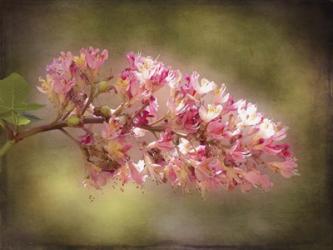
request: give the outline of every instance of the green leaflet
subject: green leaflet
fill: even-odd
[[[29,118],[14,111],[12,111],[2,114],[0,114],[0,119],[4,120],[9,123],[14,124],[20,126],[27,125],[32,121]]]
[[[2,80],[0,80],[0,119],[1,119],[18,126],[26,125],[30,123],[30,119],[22,113],[26,111],[36,110],[44,106],[36,103],[25,103],[29,93],[30,87],[29,85],[23,77],[17,73],[13,73],[9,75],[9,76]]]
[[[30,113],[24,112],[23,111],[22,115],[27,118],[31,120],[32,122],[35,121],[39,121],[42,119],[37,116]]]

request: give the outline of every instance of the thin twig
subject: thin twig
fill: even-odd
[[[153,122],[148,125],[151,126],[152,126],[157,124],[163,120],[167,117],[167,114],[165,115]]]
[[[14,138],[16,142],[18,142],[26,138],[39,133],[48,131],[55,130],[67,127],[71,127],[66,123],[68,122],[61,121],[53,124],[41,125],[43,126],[36,127],[29,130],[23,131],[17,135]],[[101,117],[92,117],[90,118],[83,118],[81,121],[80,125],[91,124],[97,124],[105,122],[105,118]]]
[[[79,141],[74,137],[66,130],[63,128],[58,129],[67,136],[73,141],[76,143],[79,143]]]
[[[81,115],[82,117],[89,106],[92,102],[94,98],[94,92],[95,88],[92,86],[90,89],[90,94],[84,107],[81,113]]]
[[[74,107],[68,111],[62,118],[62,120],[66,120],[69,115],[74,111],[75,107]]]
[[[89,153],[86,147],[83,145],[75,138],[67,131],[63,128],[60,128],[62,129],[58,129],[62,132],[68,137],[76,143],[79,147],[82,153],[88,162],[89,160]]]

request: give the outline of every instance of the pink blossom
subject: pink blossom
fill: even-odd
[[[152,116],[156,116],[157,114],[158,108],[159,106],[157,100],[154,96],[150,96],[147,100],[142,103],[147,103],[148,105],[146,109],[149,113]]]
[[[270,189],[272,186],[273,185],[268,176],[264,174],[261,174],[259,171],[255,170],[251,170],[251,171],[243,173],[243,175],[246,181],[248,181],[251,185],[255,186],[260,187],[266,191]]]
[[[128,152],[131,147],[131,144],[127,143],[124,137],[123,136],[112,139],[107,139],[104,143],[103,148],[106,152],[109,159],[121,165],[122,165],[129,160],[129,157]]]
[[[205,122],[209,122],[214,119],[218,117],[220,114],[222,110],[222,105],[207,104],[207,109],[206,107],[202,105],[199,110],[199,114],[201,119]]]
[[[195,90],[199,95],[203,95],[207,94],[211,92],[217,88],[217,85],[212,81],[207,80],[207,79],[204,78],[199,81],[197,78],[193,83],[192,83]]]
[[[107,184],[110,179],[114,176],[114,172],[106,171],[104,171],[98,167],[97,167],[93,165],[89,164],[88,169],[88,177],[85,183],[86,184],[90,185],[98,189],[100,189]]]
[[[80,143],[84,145],[90,145],[94,143],[94,139],[92,134],[91,133],[87,133],[81,136],[80,137]]]
[[[173,71],[162,63],[150,57],[144,57],[139,54],[135,54],[131,52],[127,56],[129,64],[129,67],[124,70],[121,74],[121,82],[118,83],[118,88],[130,99],[134,97],[138,97],[145,92],[150,93],[154,92],[165,85],[169,82],[173,82],[178,75],[178,74]]]
[[[155,116],[151,114],[148,110],[144,109],[133,118],[133,124],[136,126],[141,127],[147,125],[149,123],[149,119]]]
[[[223,104],[227,102],[231,97],[229,93],[225,93],[226,89],[226,88],[225,84],[220,85],[222,86],[216,88],[214,92],[214,104]]]
[[[101,133],[102,138],[107,139],[107,140],[119,137],[122,131],[122,128],[120,123],[118,119],[114,118],[110,118],[112,119],[109,119],[108,123],[103,123]]]
[[[214,139],[218,140],[223,138],[224,136],[224,130],[226,126],[227,125],[223,124],[221,120],[216,120],[208,123],[207,128],[207,134],[208,138]]]
[[[128,166],[130,170],[130,173],[131,177],[135,183],[139,185],[143,185],[144,181],[144,174],[143,176],[142,172],[144,168],[144,162],[142,161],[136,164],[132,162],[129,162]]]
[[[294,160],[287,160],[283,162],[270,162],[269,165],[272,169],[279,172],[282,176],[286,178],[290,178],[291,176],[296,175],[298,174],[297,169],[297,165]]]
[[[200,121],[199,110],[197,106],[193,104],[188,104],[190,105],[185,105],[183,109],[176,115],[177,119],[177,124],[181,126],[190,133],[193,133],[197,131],[200,125]]]
[[[227,93],[225,84],[219,84],[202,77],[195,71],[188,75],[172,68],[152,57],[131,53],[127,54],[128,66],[122,70],[115,82],[110,81],[121,97],[122,103],[119,107],[111,110],[108,115],[102,116],[96,112],[89,90],[99,79],[102,67],[108,57],[108,51],[91,48],[81,49],[80,56],[74,56],[69,52],[63,53],[48,66],[46,78],[41,80],[40,90],[56,105],[59,114],[77,114],[81,118],[104,119],[97,124],[81,127],[86,133],[78,138],[87,160],[88,183],[99,189],[110,181],[125,184],[131,182],[142,187],[149,178],[158,183],[168,183],[175,188],[180,188],[186,192],[196,188],[203,192],[222,189],[233,190],[238,187],[244,192],[256,187],[265,190],[271,189],[270,171],[287,178],[298,174],[296,160],[289,145],[283,141],[287,135],[287,128],[280,123],[274,121],[258,111],[257,106],[243,99],[237,100],[229,93]],[[170,94],[167,99],[167,113],[159,114],[159,105],[155,92],[163,87],[170,87]],[[139,160],[133,159],[132,147]],[[107,76],[101,79],[110,79],[113,77]]]
[[[160,139],[149,144],[149,147],[156,147],[164,151],[169,151],[175,148],[175,146],[173,142],[174,138],[174,133],[170,130],[166,130],[163,134],[162,132]]]
[[[37,88],[47,95],[50,101],[57,107],[59,114],[64,113],[64,114],[74,106],[74,112],[79,113],[81,112],[85,104],[86,98],[90,95],[88,85],[93,85],[96,81],[97,72],[108,57],[108,52],[104,49],[101,53],[99,49],[94,49],[91,47],[87,49],[82,48],[79,56],[75,56],[70,52],[61,52],[59,57],[55,58],[46,68],[47,75],[46,76],[46,80],[40,77],[41,86]]]
[[[89,68],[93,70],[99,70],[100,68],[105,62],[108,58],[108,51],[104,49],[104,50],[101,51],[101,50],[97,48],[90,47],[88,48],[83,48],[79,51],[83,54]]]
[[[46,70],[50,80],[51,80],[53,90],[58,94],[62,95],[66,95],[74,86],[76,82],[76,81],[73,74],[73,57],[71,53],[72,52],[62,52],[59,57],[54,59],[51,64],[48,65]]]
[[[133,133],[135,137],[142,137],[146,135],[146,130],[142,129],[138,127],[134,127],[132,130]]]
[[[239,141],[236,141],[231,148],[226,150],[226,154],[224,162],[228,165],[238,165],[247,161],[247,158],[251,157],[251,151],[243,147],[242,146]]]
[[[132,180],[133,181],[138,185],[141,186],[143,183],[143,176],[138,169],[136,164],[130,161],[131,162],[126,162],[123,166],[118,169],[116,177],[117,176],[118,176],[122,185],[126,184],[127,182]]]

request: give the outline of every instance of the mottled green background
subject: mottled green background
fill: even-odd
[[[274,119],[283,121],[289,128],[289,139],[299,160],[299,170],[301,175],[290,180],[274,177],[275,186],[271,192],[254,191],[249,194],[220,192],[208,195],[204,201],[199,194],[183,194],[173,191],[167,186],[148,185],[143,193],[133,185],[127,187],[124,192],[107,187],[102,192],[83,188],[81,182],[84,175],[80,153],[73,143],[56,131],[30,138],[16,146],[10,153],[7,161],[8,191],[8,234],[10,239],[36,243],[80,245],[146,245],[164,242],[175,244],[212,245],[269,245],[310,244],[329,243],[330,230],[326,170],[327,152],[326,133],[328,88],[326,66],[326,51],[323,45],[325,31],[317,30],[317,24],[323,22],[320,6],[297,5],[285,6],[281,4],[254,2],[244,4],[201,2],[195,4],[170,2],[126,2],[121,4],[110,1],[28,1],[18,4],[9,4],[6,13],[6,72],[17,71],[26,77],[32,85],[36,85],[38,76],[44,74],[44,67],[59,51],[70,50],[75,52],[90,45],[109,49],[115,74],[125,63],[124,55],[128,50],[138,51],[154,56],[186,72],[196,70],[206,77],[217,82],[225,82],[230,92],[238,98],[244,97],[258,104],[260,110]],[[32,99],[47,103],[46,98],[35,90]],[[52,117],[49,110],[38,113],[45,121]]]

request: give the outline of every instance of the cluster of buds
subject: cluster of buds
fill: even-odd
[[[196,189],[202,192],[224,188],[233,191],[237,186],[243,191],[248,191],[255,187],[267,190],[273,186],[268,173],[278,173],[287,178],[297,174],[297,164],[288,144],[281,142],[286,136],[286,127],[267,118],[257,110],[255,105],[245,100],[236,100],[227,92],[224,84],[217,84],[199,76],[197,72],[185,76],[178,70],[174,70],[156,59],[132,53],[127,54],[128,65],[114,81],[114,76],[101,77],[101,68],[108,57],[108,51],[91,48],[81,50],[79,56],[74,56],[69,52],[63,53],[48,66],[46,79],[41,79],[40,90],[48,95],[49,100],[54,104],[58,112],[57,119],[67,121],[68,125],[82,130],[84,134],[78,138],[72,137],[80,146],[85,155],[87,175],[85,184],[100,188],[110,182],[124,184],[131,182],[141,186],[149,179],[158,183],[168,183],[174,187],[178,187],[187,192]],[[122,103],[113,109],[106,106],[94,106],[94,101],[102,92],[121,96]],[[168,87],[170,92],[167,103],[167,112],[162,114],[158,111],[159,107],[155,94],[161,87]]]

